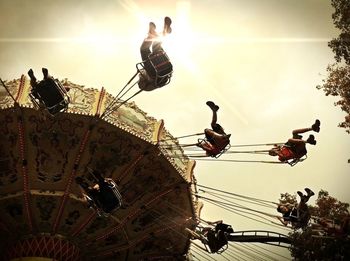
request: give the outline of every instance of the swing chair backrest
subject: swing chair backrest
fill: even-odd
[[[32,89],[29,95],[33,103],[38,107],[44,107],[49,113],[53,115],[61,111],[67,110],[70,100],[66,90],[57,79],[49,78],[39,82],[36,87]]]
[[[214,157],[214,155],[211,157],[218,158],[228,150],[232,147],[231,146],[230,144],[227,144],[225,148],[220,151],[221,152],[215,155]]]
[[[113,180],[109,179],[105,179],[105,183],[102,187],[99,183],[99,191],[97,195],[96,193],[97,198],[90,194],[90,197],[97,208],[98,210],[103,212],[107,214],[109,214],[115,211],[121,207],[122,203],[122,198],[120,193],[117,188],[117,186]]]
[[[100,204],[102,209],[105,213],[109,213],[113,212],[121,207],[122,203],[122,198],[120,193],[117,188],[117,186],[114,181],[110,179],[106,179],[107,184],[109,185],[102,188],[100,186],[101,200]]]
[[[294,217],[298,220],[297,222],[293,222],[293,224],[292,224],[294,229],[305,229],[308,225],[311,219],[311,216],[308,208],[306,205],[306,208],[299,210],[298,208],[297,214],[296,216],[292,216]]]
[[[303,161],[307,159],[307,155],[306,154],[300,158],[296,158],[291,160],[286,161],[286,163],[287,163],[292,167],[296,165],[298,163]]]
[[[221,236],[216,234],[214,230],[210,230],[212,231],[209,231],[207,236],[208,240],[208,246],[211,253],[215,253],[220,254],[224,252],[227,248],[228,246],[228,242],[226,237],[223,232],[222,234],[221,232]]]
[[[119,209],[122,205],[122,197],[118,189],[117,184],[113,180],[109,178],[105,178],[98,172],[93,170],[88,167],[89,172],[95,181],[90,186],[95,189],[87,189],[87,184],[86,187],[82,185],[82,181],[77,182],[84,191],[88,197],[95,207],[96,210],[101,213],[109,214]]]
[[[151,53],[148,57],[148,59],[150,63],[155,71],[155,83],[156,87],[162,87],[166,85],[170,82],[173,71],[173,67],[167,55],[164,51],[162,51],[155,53]]]
[[[228,143],[225,148],[221,151],[220,156],[231,148],[231,144],[229,143]]]

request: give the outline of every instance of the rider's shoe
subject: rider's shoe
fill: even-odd
[[[312,128],[313,131],[318,132],[320,131],[320,121],[317,119],[316,119],[314,124],[313,124],[311,128]]]
[[[170,34],[172,31],[171,25],[172,21],[171,18],[166,16],[164,19],[164,22],[163,35]]]
[[[42,68],[42,72],[44,77],[43,77],[45,81],[48,77],[48,69],[46,68]]]
[[[310,196],[310,197],[316,194],[310,189],[308,188],[303,189],[307,192],[308,196]]]
[[[214,102],[210,101],[207,101],[206,104],[207,105],[214,111],[218,111],[219,110],[219,106],[217,106]]]
[[[311,134],[307,140],[305,141],[308,143],[312,145],[316,145],[317,142],[316,141],[314,135]]]
[[[34,73],[32,69],[31,68],[28,72],[28,74],[31,80],[31,84],[32,82],[35,83],[36,81],[36,76],[35,78]]]
[[[156,25],[152,22],[150,22],[149,25],[148,38],[151,39],[158,37],[158,35],[156,31]]]

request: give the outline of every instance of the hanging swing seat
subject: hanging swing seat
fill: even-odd
[[[228,241],[224,231],[219,230],[216,234],[215,230],[210,230],[207,235],[208,243],[209,244],[207,244],[211,253],[221,254],[222,253],[227,249],[228,245]],[[205,247],[207,248],[206,244]]]
[[[203,149],[207,152],[208,156],[215,158],[219,158],[220,156],[231,148],[231,146],[229,142],[229,139],[230,135],[227,135],[228,137],[227,141],[222,144],[220,144],[214,141],[213,142],[209,142],[207,138],[199,139],[198,138],[197,146],[201,147]]]
[[[155,88],[159,88],[164,86],[170,83],[171,78],[173,71],[173,67],[168,56],[167,55],[164,51],[160,51],[156,53],[151,53],[148,57],[148,59],[139,63],[136,64],[136,69],[137,67],[138,72],[142,74],[142,71],[146,70],[146,64],[150,65],[155,76],[147,75],[152,78],[150,79],[152,80],[155,87]]]
[[[280,150],[285,157],[289,158],[291,158],[283,161],[291,166],[293,166],[300,162],[305,161],[303,160],[307,159],[307,151],[305,147],[306,146],[300,147],[295,145],[295,144],[288,142],[284,144],[283,145]]]
[[[109,179],[105,179],[106,185],[101,187],[100,188],[100,192],[101,196],[97,202],[101,205],[101,209],[106,213],[110,213],[120,208],[122,203],[122,198],[120,192],[118,191],[116,183],[113,180]]]
[[[95,184],[92,189],[88,187],[88,185],[79,178],[75,180],[83,189],[86,194],[85,195],[89,205],[90,206],[97,210],[98,213],[103,213],[105,216],[115,211],[121,207],[122,203],[122,198],[120,193],[115,182],[111,179],[104,178],[103,182],[98,182],[98,184]]]
[[[36,86],[32,88],[31,93],[30,91],[29,96],[35,107],[40,108],[44,108],[52,115],[62,111],[66,111],[68,107],[70,100],[66,90],[58,80],[50,77],[39,82]]]
[[[310,221],[311,217],[309,210],[307,206],[304,207],[306,208],[301,209],[297,208],[296,215],[292,215],[290,216],[298,221],[296,222],[292,222],[292,227],[295,229],[305,229],[308,225]]]
[[[204,232],[203,227],[197,227],[198,230],[196,231],[186,228],[186,231],[194,238],[192,239],[197,239],[201,241],[204,245],[205,249],[208,253],[215,253],[220,254],[226,250],[228,246],[228,241],[224,231],[220,231],[216,232],[215,229],[211,229],[206,232]]]

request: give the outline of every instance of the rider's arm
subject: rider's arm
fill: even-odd
[[[287,226],[289,223],[290,222],[285,220],[288,218],[284,217],[281,217],[279,216],[277,217],[280,222],[285,226]]]

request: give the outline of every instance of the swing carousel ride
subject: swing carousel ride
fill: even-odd
[[[115,97],[107,93],[103,87],[100,91],[72,83],[66,79],[61,81],[48,75],[48,70],[43,68],[44,79],[38,83],[31,69],[28,73],[30,79],[24,76],[19,79],[1,83],[0,103],[1,109],[0,117],[2,138],[0,144],[0,207],[1,211],[0,224],[1,251],[3,260],[16,260],[20,258],[41,257],[57,260],[188,260],[203,253],[220,254],[224,252],[233,257],[228,248],[231,242],[262,243],[287,248],[291,243],[290,238],[280,233],[268,231],[234,231],[230,225],[220,222],[204,221],[200,216],[202,200],[252,220],[251,215],[271,223],[280,230],[282,225],[275,222],[280,216],[235,203],[233,198],[249,203],[276,209],[277,203],[235,194],[197,184],[193,174],[196,160],[209,160],[220,161],[219,157],[224,154],[250,154],[269,155],[269,149],[253,150],[232,150],[231,147],[284,146],[283,143],[230,145],[230,136],[217,124],[218,132],[208,129],[201,133],[175,137],[166,130],[162,120],[158,121],[139,109],[131,99],[143,91],[159,88],[169,84],[172,73],[172,66],[165,51],[149,55],[148,59],[136,65],[136,72]],[[290,161],[242,160],[230,159],[226,161],[283,164],[293,166],[306,158],[299,157]],[[296,229],[306,227],[310,219],[307,210],[303,223],[297,209],[292,227]],[[205,134],[205,138],[199,138],[197,142],[189,144],[180,144],[179,139]],[[155,77],[143,84],[147,64],[153,67]],[[125,98],[137,83],[140,89]],[[206,102],[209,107],[218,108],[213,102]],[[199,240],[203,246],[198,246],[195,240]]]
[[[75,84],[65,79],[61,81],[47,76],[47,70],[43,67],[44,79],[37,83],[30,74],[31,81],[23,75],[18,79],[1,83],[0,103],[1,109],[0,117],[2,138],[0,144],[0,210],[0,232],[2,260],[15,260],[35,257],[50,260],[187,260],[206,258],[208,254],[225,254],[224,258],[235,258],[235,253],[227,247],[235,243],[235,250],[238,243],[261,243],[288,248],[292,242],[289,237],[281,233],[261,230],[247,231],[235,231],[228,223],[204,221],[200,216],[203,201],[243,217],[287,231],[306,227],[311,219],[308,211],[304,211],[304,220],[296,208],[291,227],[287,228],[275,220],[282,218],[265,210],[259,210],[257,206],[276,209],[277,203],[220,190],[197,183],[194,174],[195,160],[205,159],[217,161],[222,154],[266,154],[267,150],[249,151],[232,151],[231,147],[268,146],[272,144],[230,145],[227,140],[216,155],[203,154],[203,144],[211,141],[206,137],[193,144],[180,144],[179,139],[204,134],[200,133],[178,137],[173,136],[164,128],[164,123],[149,116],[129,100],[139,94],[141,89],[127,99],[121,100],[138,82],[131,83],[140,72],[139,70],[114,98],[103,89],[98,90]],[[270,161],[230,160],[235,162],[277,163]],[[298,162],[277,162],[294,166]],[[254,248],[254,252],[273,258]]]
[[[165,128],[163,122],[150,117],[132,102],[127,102],[131,97],[121,101],[121,92],[114,98],[102,88],[100,91],[72,83],[66,79],[61,81],[51,77],[38,83],[35,89],[28,78],[23,75],[20,79],[4,82],[0,97],[1,113],[1,170],[0,181],[1,191],[0,206],[1,210],[0,229],[2,260],[14,260],[18,258],[41,257],[57,260],[188,260],[191,245],[210,253],[220,253],[226,250],[229,242],[258,242],[287,247],[291,241],[282,234],[266,231],[244,231],[227,234],[224,239],[210,239],[202,233],[205,229],[203,224],[213,232],[214,226],[200,218],[201,201],[214,202],[210,198],[199,194],[209,187],[201,186],[199,191],[193,173],[196,162],[184,154],[184,147]],[[199,239],[204,246],[198,246],[193,239]]]

